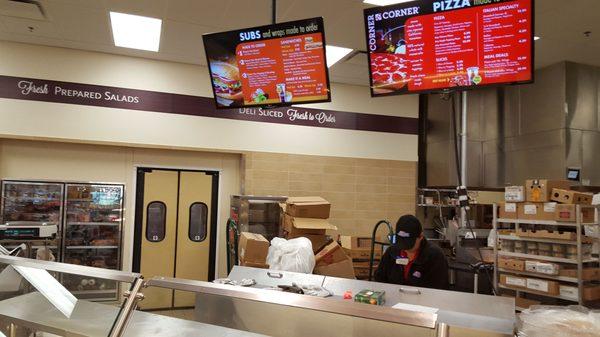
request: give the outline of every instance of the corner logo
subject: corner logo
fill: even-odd
[[[48,94],[49,92],[48,88],[48,84],[40,85],[36,85],[31,81],[19,81],[18,84],[18,88],[21,89],[21,93],[24,95],[29,95],[30,93],[39,94]]]
[[[397,235],[403,238],[410,238],[410,234],[406,232],[402,231],[399,231]]]

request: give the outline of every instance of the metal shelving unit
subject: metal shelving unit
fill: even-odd
[[[521,293],[530,294],[573,302],[583,305],[588,302],[583,299],[584,285],[595,284],[600,280],[583,280],[583,267],[600,267],[600,257],[592,255],[588,258],[584,258],[583,246],[600,240],[600,234],[596,228],[594,237],[584,237],[584,228],[590,226],[599,226],[599,206],[584,206],[588,207],[595,207],[595,223],[582,223],[581,205],[576,206],[576,222],[568,222],[528,220],[497,218],[497,205],[494,205],[494,213],[493,228],[497,233],[499,224],[514,226],[515,233],[519,233],[520,225],[532,225],[554,229],[567,228],[575,229],[576,240],[553,239],[549,238],[521,237],[514,235],[497,235],[494,247],[494,258],[496,267],[494,271],[494,283],[497,289],[505,289],[517,292],[515,296],[520,297]],[[523,271],[503,269],[498,267],[498,256],[513,257],[538,261],[544,261],[576,265],[578,277],[572,277],[544,274],[527,271]],[[542,292],[524,288],[507,286],[498,284],[500,274],[533,278],[562,282],[570,286],[578,286],[578,300],[565,296],[549,294]],[[550,256],[511,252],[499,250],[500,240],[509,240],[575,246],[577,250],[577,259],[572,259]],[[526,308],[516,308],[520,311]]]

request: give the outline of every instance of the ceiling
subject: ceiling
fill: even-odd
[[[0,15],[0,40],[4,40],[103,52],[202,65],[206,65],[201,36],[205,33],[269,24],[271,19],[271,0],[38,0],[45,13],[45,20],[36,20]],[[536,35],[543,38],[536,42],[536,68],[566,60],[600,66],[600,0],[536,0]],[[278,22],[320,16],[324,17],[327,43],[359,50],[365,48],[362,10],[367,7],[360,0],[277,0]],[[113,46],[108,11],[114,11],[159,18],[163,20],[161,43],[159,53],[132,50]],[[335,82],[363,85],[368,85],[367,59],[363,53],[332,66],[331,79]],[[588,38],[583,35],[586,31],[592,32]],[[12,0],[0,0],[0,4]]]

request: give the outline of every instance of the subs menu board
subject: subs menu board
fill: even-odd
[[[249,106],[278,106],[303,103],[330,102],[329,78],[326,64],[324,31],[322,18],[308,19],[240,30],[204,35],[203,39],[217,108],[229,108]]]
[[[365,9],[365,22],[370,69],[371,89],[372,96],[438,91],[455,88],[463,89],[489,85],[528,83],[533,81],[533,0],[449,0],[431,1],[423,0],[389,6]]]

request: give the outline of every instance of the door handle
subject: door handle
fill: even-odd
[[[283,278],[283,274],[281,273],[275,273],[267,272],[267,275],[271,278],[275,278],[279,279]]]
[[[404,293],[411,294],[420,295],[421,293],[419,289],[412,289],[400,287],[399,290],[400,293]]]

